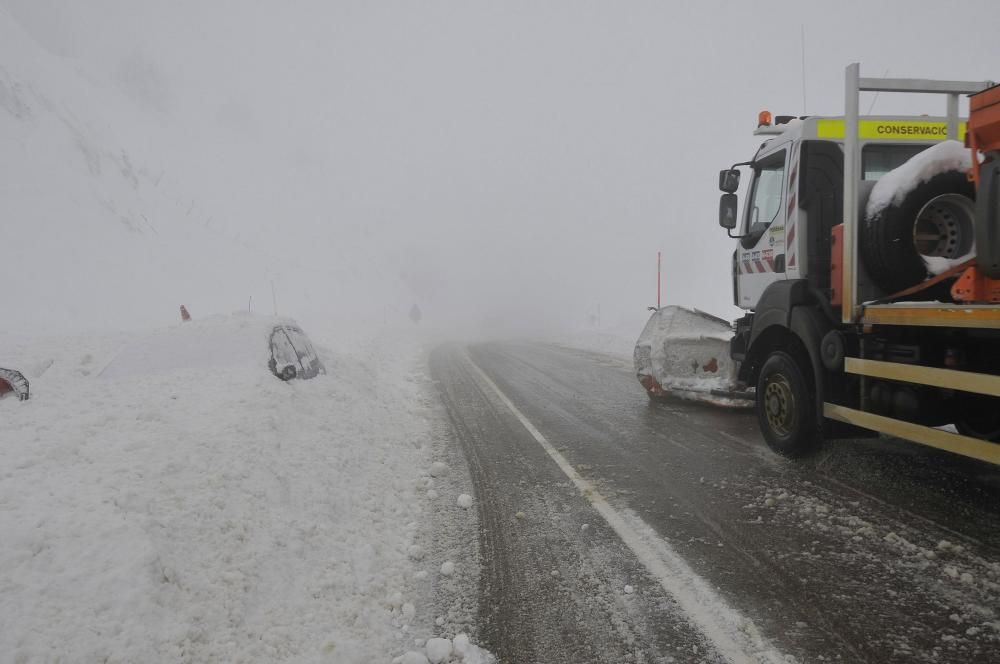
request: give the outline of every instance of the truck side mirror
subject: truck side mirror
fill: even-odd
[[[719,187],[720,191],[730,194],[735,194],[739,188],[740,180],[740,170],[733,168],[735,169],[724,169],[719,172]]]
[[[719,207],[719,222],[720,226],[730,231],[737,227],[738,207],[737,195],[733,193],[726,193],[721,195]]]

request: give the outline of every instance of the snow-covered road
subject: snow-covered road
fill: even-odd
[[[507,662],[714,661],[994,662],[1000,637],[1000,474],[996,469],[889,439],[830,443],[815,459],[796,463],[774,457],[761,442],[752,413],[723,411],[687,403],[649,403],[626,359],[540,344],[486,344],[439,348],[432,356],[432,370],[452,419],[458,445],[467,452],[480,506],[484,571],[480,603],[485,644]]]

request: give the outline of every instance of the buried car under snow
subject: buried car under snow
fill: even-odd
[[[15,370],[0,368],[0,399],[13,393],[22,401],[26,401],[29,397],[29,383],[22,373]]]
[[[99,375],[106,378],[115,378],[140,375],[153,375],[182,369],[200,369],[204,370],[243,367],[266,369],[281,380],[308,379],[326,371],[310,339],[293,320],[244,314],[215,316],[160,330],[124,346],[102,370]]]

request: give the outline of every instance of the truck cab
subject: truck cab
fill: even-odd
[[[737,166],[750,178],[737,228],[733,266],[734,305],[753,312],[768,286],[775,282],[804,278],[822,294],[831,291],[829,266],[831,230],[842,221],[844,117],[777,118],[780,124],[770,124],[770,114],[764,111],[759,119],[761,124],[754,133],[767,138],[749,163]],[[946,139],[947,118],[942,117],[873,116],[861,118],[862,199],[869,192],[876,181],[917,154]],[[864,279],[863,287],[872,300],[883,293],[877,284]],[[965,123],[959,125],[959,138],[964,139]]]

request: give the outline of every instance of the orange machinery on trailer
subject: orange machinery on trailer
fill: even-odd
[[[994,86],[969,97],[970,109],[966,142],[972,153],[970,175],[976,186],[980,209],[977,218],[984,224],[988,216],[984,212],[990,205],[995,210],[1000,202],[1000,182],[995,178],[983,187],[983,175],[990,179],[989,171],[992,165],[1000,159],[1000,86]],[[1000,303],[1000,279],[995,271],[988,275],[980,266],[972,265],[964,270],[951,289],[952,298],[960,302],[987,303]],[[979,234],[990,238],[997,230],[985,228]],[[984,156],[981,164],[979,157],[980,153]]]

